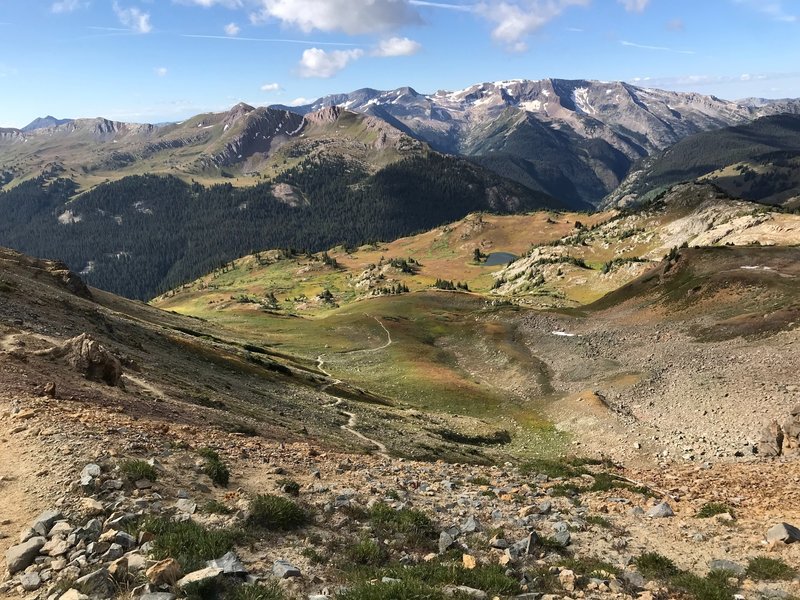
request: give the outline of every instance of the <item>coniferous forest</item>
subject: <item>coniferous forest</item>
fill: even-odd
[[[62,259],[91,285],[132,298],[147,299],[210,271],[242,255],[263,249],[286,248],[319,251],[341,244],[356,246],[372,241],[390,240],[456,220],[473,211],[515,212],[558,206],[554,199],[493,175],[463,160],[434,155],[403,160],[371,175],[342,159],[308,160],[282,174],[275,182],[290,184],[301,192],[304,202],[285,203],[272,195],[272,182],[240,189],[227,184],[205,187],[169,176],[133,176],[102,185],[79,195],[72,180],[37,178],[0,194],[0,244],[37,257]]]

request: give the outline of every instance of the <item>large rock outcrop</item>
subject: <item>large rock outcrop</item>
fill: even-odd
[[[123,372],[121,363],[109,350],[88,334],[84,333],[67,341],[63,344],[37,354],[48,356],[55,359],[63,359],[73,368],[82,374],[88,379],[96,381],[102,381],[111,386],[119,386]]]

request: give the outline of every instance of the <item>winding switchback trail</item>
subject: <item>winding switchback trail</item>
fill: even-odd
[[[387,459],[390,458],[387,447],[378,441],[368,437],[355,429],[358,423],[357,416],[353,413],[340,408],[340,412],[348,417],[348,423],[340,426],[341,429],[353,435],[362,441],[377,448],[379,455]],[[388,348],[393,342],[390,332],[380,320],[376,317],[372,317],[381,327],[387,335],[387,342],[380,347],[356,350],[347,353],[345,354],[364,353],[370,353],[379,351]],[[333,375],[324,368],[325,363],[324,356],[326,355],[322,354],[317,357],[317,369],[333,380],[325,385],[319,390],[324,392],[331,387],[342,383],[342,380],[333,377]],[[343,403],[342,399],[338,399],[335,403],[325,406],[337,408]]]

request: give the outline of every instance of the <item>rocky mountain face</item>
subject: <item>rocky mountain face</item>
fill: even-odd
[[[624,207],[646,202],[672,185],[697,179],[717,186],[730,195],[761,203],[782,205],[792,208],[800,204],[800,177],[797,172],[800,161],[800,114],[779,114],[761,118],[749,123],[692,135],[641,162],[603,202],[602,207]]]
[[[121,123],[105,119],[80,119],[47,125],[45,120],[34,129],[0,129],[0,187],[15,180],[14,184],[43,175],[68,177],[87,190],[106,180],[116,180],[127,175],[146,173],[174,175],[206,184],[235,179],[240,186],[254,186],[264,177],[272,178],[302,161],[323,154],[356,163],[369,172],[411,155],[429,152],[428,146],[378,118],[354,113],[337,107],[301,116],[294,112],[261,107],[257,108],[241,103],[228,111],[198,115],[182,122],[163,125]]]
[[[694,133],[746,122],[765,115],[800,112],[800,102],[793,100],[732,102],[694,93],[681,93],[636,87],[625,83],[576,80],[545,79],[538,81],[516,80],[477,84],[455,92],[440,91],[433,94],[422,94],[409,87],[388,91],[369,89],[324,97],[311,104],[288,109],[303,114],[332,106],[376,116],[428,143],[436,150],[468,156],[531,187],[565,198],[595,203],[617,186],[635,162],[665,148]]]

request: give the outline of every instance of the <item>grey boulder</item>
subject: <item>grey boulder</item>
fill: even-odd
[[[301,571],[290,563],[283,560],[276,560],[272,569],[273,575],[281,579],[286,579],[301,576]]]
[[[227,553],[220,558],[206,562],[207,567],[220,568],[223,570],[223,574],[228,575],[247,575],[247,570],[234,552],[231,551]]]
[[[778,542],[791,543],[796,542],[800,542],[800,529],[787,523],[781,523],[775,525],[768,530],[766,534],[767,541],[771,543]]]
[[[647,512],[647,516],[651,518],[662,518],[671,517],[675,515],[670,505],[666,502],[662,502],[657,505],[653,507]]]
[[[40,536],[32,538],[25,542],[11,547],[6,553],[6,561],[9,574],[14,574],[25,569],[33,563],[39,552],[46,542],[45,538]]]

